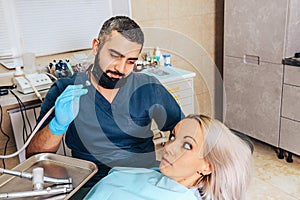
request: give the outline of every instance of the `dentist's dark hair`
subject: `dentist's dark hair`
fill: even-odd
[[[101,49],[105,42],[110,38],[112,30],[113,31],[114,30],[118,32],[127,39],[132,42],[135,42],[142,45],[143,48],[144,40],[144,35],[139,25],[133,20],[126,16],[114,16],[116,17],[112,17],[106,21],[104,23],[102,26],[98,36],[100,49]]]

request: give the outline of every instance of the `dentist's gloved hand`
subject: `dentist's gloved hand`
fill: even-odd
[[[64,134],[67,130],[70,123],[74,120],[77,115],[79,111],[79,105],[80,97],[83,95],[87,94],[88,90],[87,89],[83,89],[83,85],[69,85],[63,92],[56,100],[55,105],[55,117],[51,120],[49,124],[49,128],[52,133],[56,135],[60,135]]]

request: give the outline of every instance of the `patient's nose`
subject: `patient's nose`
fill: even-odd
[[[171,155],[174,155],[176,151],[176,146],[175,142],[171,141],[167,141],[169,142],[166,142],[165,147],[164,145],[165,152]]]

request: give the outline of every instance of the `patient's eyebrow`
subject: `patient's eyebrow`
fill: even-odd
[[[198,144],[194,138],[190,136],[184,136],[184,138],[189,138],[193,140],[196,144]]]

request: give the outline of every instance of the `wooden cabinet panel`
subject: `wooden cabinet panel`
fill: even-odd
[[[300,30],[299,26],[300,22],[300,11],[299,13],[300,7],[300,1],[298,0],[289,0],[289,14],[287,19],[288,21],[287,31],[286,36],[285,53],[284,57],[291,57],[295,55],[293,54],[300,51],[300,39],[299,34],[300,36]]]
[[[267,63],[262,63],[259,65],[245,64],[241,58],[234,58],[225,56],[224,61],[225,66],[224,71],[225,92],[224,95],[224,116],[225,124],[232,129],[246,134],[255,138],[276,146],[278,145],[279,133],[280,107],[282,80],[282,65]]]
[[[245,55],[259,56],[259,60],[275,63],[280,63],[284,53],[284,45],[286,22],[288,7],[288,0],[253,0],[249,1],[243,0],[229,0],[225,2],[225,36],[224,41],[225,55],[238,57],[242,57]]]
[[[283,88],[282,110],[282,116],[285,117],[295,120],[299,121],[300,123],[300,87],[297,87],[289,85],[284,85]],[[300,135],[299,136],[300,138]],[[300,144],[299,145],[300,147]]]
[[[280,135],[279,147],[293,153],[300,155],[300,97],[300,67],[294,66],[285,65],[284,76],[283,92],[282,97],[282,105]]]
[[[284,149],[296,154],[300,155],[300,123],[298,122],[283,118],[281,118],[281,122],[280,139],[280,145],[279,143],[280,148]]]
[[[300,66],[293,66],[285,65],[284,68],[285,66],[284,77],[284,83],[298,86],[300,87]]]

